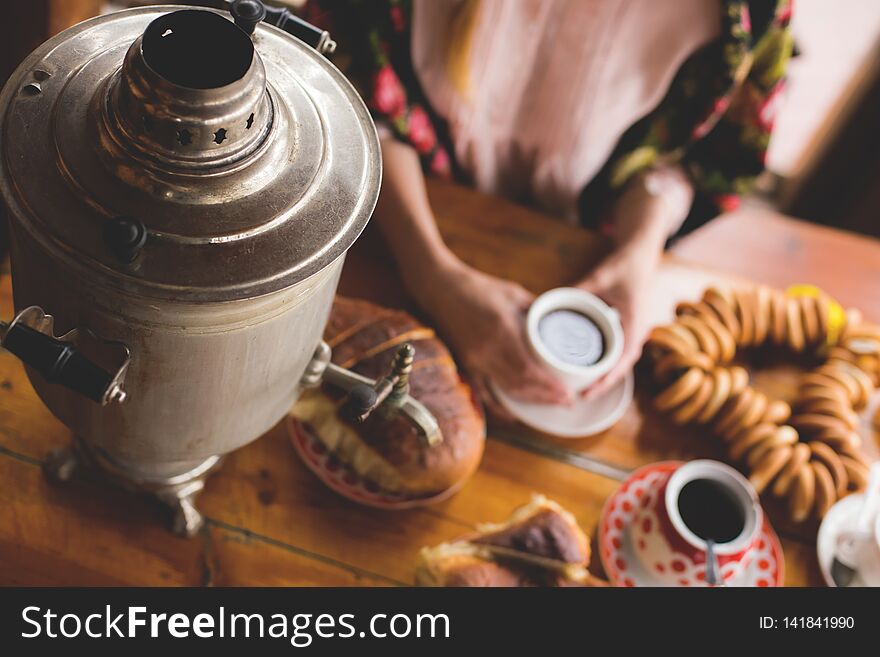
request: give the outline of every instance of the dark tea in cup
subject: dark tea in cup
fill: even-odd
[[[717,544],[729,543],[739,537],[745,528],[745,509],[737,496],[731,492],[729,488],[715,479],[703,478],[696,478],[684,484],[678,494],[677,506],[682,522],[700,539],[707,540],[711,539]]]
[[[605,336],[599,326],[584,313],[569,309],[557,309],[546,314],[538,321],[538,334],[544,345],[555,357],[568,364],[579,366],[591,366],[600,361],[605,352]]]

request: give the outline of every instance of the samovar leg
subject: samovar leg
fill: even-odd
[[[223,460],[221,456],[211,457],[190,471],[168,479],[145,479],[140,474],[119,469],[98,453],[91,451],[83,441],[76,439],[70,446],[53,450],[47,457],[43,466],[45,473],[50,479],[60,482],[67,482],[78,476],[91,479],[95,474],[104,480],[130,491],[148,495],[157,499],[172,510],[172,528],[175,533],[191,537],[197,534],[204,525],[204,518],[196,506],[195,498],[203,490],[207,476],[217,469]]]
[[[56,449],[51,451],[43,465],[44,470],[51,479],[61,482],[65,482],[70,481],[83,466],[83,463],[76,447],[71,445],[71,446]]]
[[[173,514],[172,529],[175,533],[190,537],[196,535],[204,525],[204,517],[195,505],[195,498],[205,485],[202,481],[195,481],[182,487],[175,487],[157,492],[157,498],[171,508]]]

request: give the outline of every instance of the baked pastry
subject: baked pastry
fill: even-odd
[[[424,548],[421,553],[421,561],[416,572],[416,585],[426,587],[511,587],[538,586],[542,584],[541,573],[535,573],[531,570],[511,568],[495,561],[487,551],[469,543],[445,543],[433,548]],[[552,577],[557,577],[555,573],[548,573]]]
[[[859,452],[858,411],[865,407],[880,379],[880,327],[863,322],[858,311],[842,312],[828,297],[814,289],[785,293],[761,287],[730,292],[709,288],[698,303],[679,303],[675,323],[653,329],[646,348],[653,361],[654,377],[661,387],[654,401],[656,409],[667,413],[679,424],[693,423],[707,425],[725,444],[731,460],[742,464],[758,493],[768,490],[778,497],[787,498],[792,519],[799,522],[813,515],[821,517],[836,500],[865,486],[868,464]],[[798,354],[807,353],[825,360],[802,378],[798,395],[792,406],[781,400],[773,400],[750,386],[746,369],[729,364],[739,350],[771,344]]]
[[[416,573],[416,584],[422,586],[487,586],[502,587],[527,586],[600,586],[605,584],[592,576],[587,569],[590,553],[589,540],[577,524],[573,516],[558,504],[536,494],[530,503],[518,509],[504,523],[480,525],[475,534],[456,541],[422,549]]]
[[[607,584],[586,573],[584,577],[576,579],[568,577],[554,570],[518,561],[499,558],[486,550],[470,543],[446,543],[433,548],[423,548],[420,564],[416,572],[416,585],[426,587],[496,587],[500,588],[523,587],[570,587],[603,586]]]
[[[588,538],[578,525],[573,515],[557,503],[540,495],[535,495],[529,503],[515,510],[507,520],[501,523],[487,523],[477,526],[478,533],[469,539],[471,543],[485,546],[494,554],[509,555],[535,563],[555,562],[559,570],[572,572],[588,563],[590,558],[590,546]]]
[[[291,411],[297,419],[311,426],[315,436],[346,465],[384,491],[412,497],[433,496],[458,485],[476,470],[482,456],[485,437],[485,422],[467,384],[462,381],[452,357],[430,328],[424,326],[407,313],[388,309],[363,301],[336,297],[324,337],[331,347],[333,362],[373,379],[387,375],[398,346],[408,342],[415,347],[414,363],[409,377],[410,393],[434,415],[441,429],[442,442],[435,446],[426,446],[409,420],[399,415],[389,418],[376,411],[365,422],[355,424],[343,418],[340,409],[344,400],[343,392],[327,385],[305,392]]]

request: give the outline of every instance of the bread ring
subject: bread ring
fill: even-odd
[[[753,301],[755,313],[754,330],[754,344],[763,346],[768,336],[772,322],[770,291],[765,286],[759,286],[755,289],[755,293]]]
[[[854,309],[848,311],[848,318],[847,328],[845,332],[845,336],[847,340],[856,339],[880,339],[880,325],[862,322],[860,316],[856,317]],[[853,313],[851,317],[849,313]]]
[[[695,418],[696,422],[704,424],[713,420],[717,413],[728,399],[730,394],[731,386],[731,373],[725,368],[719,368],[714,371],[712,376],[713,384],[712,393],[709,399],[703,408]]]
[[[857,432],[861,421],[856,410],[867,403],[880,383],[880,325],[864,324],[859,312],[849,309],[838,327],[838,309],[831,298],[814,288],[784,293],[761,286],[729,291],[707,288],[701,301],[677,303],[675,322],[652,332],[648,353],[653,359],[654,377],[664,387],[654,402],[659,410],[666,411],[677,424],[709,424],[712,432],[726,443],[730,461],[739,461],[759,491],[772,486],[774,494],[787,500],[793,521],[800,522],[814,514],[821,517],[836,499],[865,484],[868,467],[859,447],[862,441]],[[768,346],[772,344],[822,360],[818,366],[801,376],[795,401],[772,400],[752,386],[748,370],[734,364],[739,347]],[[880,430],[880,411],[875,421]]]
[[[839,457],[847,475],[849,490],[856,491],[866,488],[868,482],[869,470],[867,466],[859,461],[846,455],[840,455]]]
[[[687,343],[692,350],[700,351],[700,347],[699,343],[695,336],[691,332],[681,325],[677,323],[673,323],[668,325],[669,330]]]
[[[723,363],[728,363],[733,360],[736,354],[736,343],[733,337],[727,329],[714,317],[710,317],[705,320],[708,328],[713,332],[720,347],[720,361]]]
[[[810,462],[815,475],[815,510],[816,516],[820,519],[824,517],[830,507],[836,500],[836,490],[833,478],[828,468],[821,462],[814,460]]]
[[[833,449],[823,442],[813,441],[809,443],[814,459],[820,461],[828,470],[832,477],[835,487],[835,498],[839,498],[845,495],[848,484],[848,480],[846,471],[840,458]]]
[[[812,436],[813,440],[826,443],[831,446],[837,451],[854,449],[858,448],[861,443],[861,439],[857,432],[840,427],[823,429]]]
[[[845,323],[841,330],[841,336],[845,337],[849,337],[855,334],[855,332],[859,330],[863,322],[862,312],[855,308],[848,308],[845,313]]]
[[[845,349],[855,355],[880,355],[880,339],[874,338],[861,338],[857,337],[852,339],[848,338],[841,343]]]
[[[804,382],[823,377],[829,379],[838,383],[847,392],[848,401],[852,404],[859,400],[860,396],[859,384],[851,374],[845,369],[843,365],[833,364],[827,364],[818,368],[803,378]]]
[[[860,355],[856,357],[855,367],[857,367],[867,374],[872,384],[875,388],[880,386],[880,356],[874,355]]]
[[[828,362],[832,362],[835,360],[840,360],[854,364],[857,362],[857,357],[850,350],[840,346],[833,346],[828,353]]]
[[[664,355],[657,360],[654,370],[655,376],[658,380],[666,380],[668,375],[695,367],[710,373],[714,368],[714,364],[710,358],[705,354],[698,352],[693,352],[685,354],[676,351],[672,351]]]
[[[697,304],[687,301],[681,301],[676,304],[675,309],[675,315],[678,316],[689,314],[699,316],[699,312],[697,309]]]
[[[857,414],[849,407],[839,402],[826,399],[809,399],[799,404],[798,411],[807,414],[812,414],[825,415],[838,418],[845,422],[850,429],[855,429],[858,425],[859,420]]]
[[[768,405],[767,409],[761,421],[777,424],[781,424],[789,419],[791,415],[791,407],[787,402],[780,400],[772,400]]]
[[[747,430],[742,433],[732,442],[728,452],[731,460],[738,461],[753,447],[757,445],[761,442],[773,436],[779,429],[776,425],[768,424],[761,424]]]
[[[672,324],[668,326],[659,326],[652,329],[647,342],[651,347],[683,354],[690,354],[696,351],[687,340],[683,339],[675,332],[671,328]]]
[[[809,461],[811,454],[810,448],[804,443],[799,442],[792,446],[792,454],[788,461],[773,483],[772,492],[776,497],[785,497],[788,493],[800,468]]]
[[[806,345],[810,347],[818,346],[819,342],[819,321],[816,313],[818,313],[814,297],[804,295],[799,298],[802,325],[804,330],[804,336]]]
[[[703,371],[697,368],[691,368],[656,397],[655,402],[655,407],[661,411],[666,411],[676,407],[696,392],[704,377]]]
[[[780,346],[785,344],[787,340],[787,300],[783,293],[777,291],[773,293],[771,302],[772,314],[772,322],[771,331],[773,343]]]
[[[722,362],[729,362],[735,357],[736,351],[736,342],[729,331],[716,317],[704,302],[699,302],[698,307],[700,308],[698,317],[703,321],[708,329],[711,330],[720,348],[719,360]]]
[[[837,397],[845,406],[852,406],[852,393],[858,394],[857,386],[852,378],[838,373],[836,377],[832,377],[825,371],[815,370],[802,376],[801,380],[803,392],[801,397],[805,399],[808,398],[814,398],[818,395],[814,393],[807,394],[806,389],[812,387],[824,387],[837,390],[841,394]]]
[[[731,397],[727,404],[723,407],[713,428],[716,433],[722,436],[728,436],[727,431],[746,411],[751,404],[756,393],[753,388],[747,387],[737,397]]]
[[[799,395],[800,399],[804,401],[825,399],[835,401],[845,405],[849,404],[846,392],[839,385],[823,384],[808,384],[801,387]]]
[[[828,430],[834,430],[840,433],[849,433],[851,430],[844,420],[835,416],[803,413],[794,415],[791,419],[791,424],[796,427],[801,431],[810,432],[818,432]]]
[[[730,367],[731,379],[731,396],[739,395],[748,387],[749,381],[749,376],[748,372],[745,368],[738,366]]]
[[[785,445],[793,446],[798,444],[798,436],[791,426],[782,426],[768,438],[760,442],[749,450],[746,457],[746,462],[749,468],[753,470],[770,450]]]
[[[765,413],[769,403],[767,397],[759,391],[755,391],[751,402],[738,419],[732,422],[731,426],[727,429],[726,434],[731,436],[746,428],[753,426],[759,422]]]
[[[858,410],[866,406],[874,390],[874,386],[870,377],[861,369],[854,365],[846,363],[839,363],[835,369],[846,372],[856,384],[857,394],[853,400],[853,408]]]
[[[740,324],[740,335],[737,343],[745,348],[754,344],[755,330],[755,311],[751,301],[750,295],[741,291],[737,291],[733,293],[736,302],[737,314]]]
[[[818,340],[819,344],[823,345],[827,344],[829,335],[829,326],[830,304],[825,294],[820,294],[815,298],[816,314],[819,333]]]
[[[790,297],[786,299],[786,311],[787,343],[791,350],[797,353],[802,352],[805,345],[805,341],[800,310],[800,305],[797,299]]]
[[[837,451],[840,456],[847,456],[857,461],[863,465],[868,469],[871,467],[871,463],[866,458],[858,449],[858,444],[848,444],[837,448]]]
[[[812,509],[815,498],[815,473],[809,462],[800,468],[794,482],[789,491],[789,508],[792,519],[796,522],[802,522],[808,517]]]
[[[713,288],[709,288],[704,295],[703,300],[715,313],[718,318],[731,334],[738,343],[741,330],[740,324],[731,305],[717,289]]]
[[[876,355],[880,355],[880,336],[874,336],[870,337],[864,336],[856,336],[852,337],[848,336],[840,340],[840,345],[857,355],[871,354]]]
[[[678,318],[677,323],[690,331],[697,340],[699,347],[699,351],[709,356],[716,363],[719,359],[721,348],[714,334],[701,319],[687,315]]]
[[[752,472],[749,480],[755,488],[756,492],[760,494],[782,469],[789,460],[793,449],[787,444],[769,451],[762,460]]]
[[[672,414],[673,421],[678,424],[685,424],[691,421],[705,405],[711,396],[714,385],[714,377],[706,375],[702,379],[701,383],[694,394],[683,402]]]

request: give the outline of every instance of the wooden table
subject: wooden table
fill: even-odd
[[[418,550],[468,532],[478,522],[501,519],[537,491],[564,504],[593,536],[602,505],[624,471],[654,460],[714,455],[710,440],[674,429],[639,400],[617,426],[597,437],[572,441],[555,440],[512,426],[492,426],[481,469],[455,497],[426,509],[390,513],[357,507],[329,491],[298,461],[280,424],[259,440],[230,456],[221,471],[211,478],[199,503],[209,520],[201,536],[186,540],[168,532],[164,510],[151,501],[90,480],[61,485],[48,482],[39,468],[49,451],[70,441],[69,432],[39,402],[16,359],[0,353],[0,575],[3,584],[90,585],[395,585],[411,583]],[[750,209],[722,218],[675,246],[657,279],[651,311],[658,322],[670,317],[675,300],[696,297],[707,284],[757,280],[778,286],[808,280],[820,284],[844,303],[859,305],[869,318],[880,318],[880,297],[871,297],[872,284],[880,279],[880,243],[797,222],[767,211]],[[538,292],[570,281],[600,258],[607,246],[599,237],[509,204],[436,182],[430,190],[445,239],[464,260],[488,272],[513,279]],[[389,258],[374,230],[368,231],[349,256],[340,292],[411,309]],[[787,585],[821,585],[814,551],[815,527],[791,528],[770,508],[785,547]],[[757,375],[758,383],[783,393],[791,387],[790,372]],[[12,316],[9,276],[0,279],[0,317]],[[876,434],[868,440],[876,454]],[[594,558],[593,572],[602,571]]]

